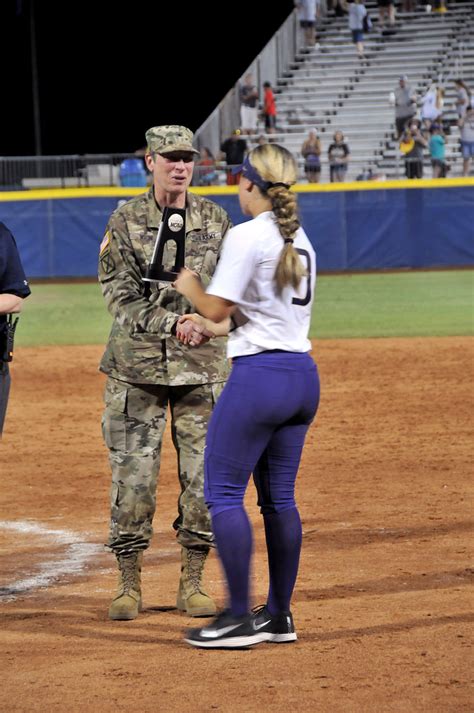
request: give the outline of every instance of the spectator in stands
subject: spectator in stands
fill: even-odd
[[[423,149],[427,147],[428,142],[421,131],[421,122],[417,119],[412,119],[409,125],[403,132],[400,143],[400,150],[404,156],[405,160],[405,174],[408,179],[423,178]]]
[[[395,13],[394,0],[377,0],[377,3],[379,11],[379,28],[382,33],[385,27],[385,20],[387,17],[389,26],[392,30],[395,23]]]
[[[320,158],[321,152],[321,142],[317,135],[317,129],[311,129],[306,140],[303,143],[301,149],[301,153],[304,159],[304,170],[309,183],[319,183],[321,168]]]
[[[468,176],[469,172],[471,159],[474,157],[474,108],[472,105],[467,108],[465,115],[458,121],[461,132],[461,141],[463,160],[463,176]]]
[[[319,0],[295,0],[295,5],[298,11],[298,15],[301,29],[303,30],[306,47],[314,47],[316,40],[316,18],[319,11]]]
[[[347,171],[350,153],[349,148],[344,138],[343,131],[337,130],[333,136],[333,143],[329,146],[328,153],[330,168],[330,182],[343,182]]]
[[[407,123],[416,113],[416,103],[417,99],[416,95],[411,89],[407,82],[407,75],[402,75],[399,79],[399,85],[395,90],[395,112],[396,134],[396,138],[399,139],[403,132]]]
[[[222,158],[225,159],[226,163],[229,168],[227,171],[227,185],[237,185],[240,181],[240,173],[232,174],[232,167],[243,163],[244,157],[247,150],[247,144],[245,140],[241,138],[241,131],[237,128],[228,139],[222,143],[220,149],[222,153]]]
[[[266,132],[269,134],[276,132],[276,118],[277,114],[274,94],[272,88],[271,83],[267,81],[263,83],[264,93],[264,97],[263,112]]]
[[[250,73],[245,76],[244,82],[240,87],[239,91],[241,124],[241,129],[243,133],[252,134],[257,132],[258,118],[258,100],[259,96],[257,87],[253,84],[253,77]]]
[[[423,125],[426,130],[430,130],[431,124],[434,122],[439,122],[441,118],[444,101],[444,93],[442,88],[438,87],[433,81],[428,90],[422,99],[421,118]]]
[[[356,47],[359,58],[364,58],[363,32],[364,22],[364,17],[368,14],[363,1],[364,0],[352,0],[349,5],[348,24],[352,34],[352,40]]]
[[[467,109],[471,103],[471,91],[462,79],[455,79],[454,83],[456,87],[456,99],[455,103],[459,119],[463,118],[466,113]]]
[[[402,12],[413,12],[416,10],[417,0],[402,0],[402,4],[401,8]]]
[[[444,0],[433,0],[433,10],[434,12],[445,13],[447,12],[446,1]]]
[[[434,178],[446,177],[447,167],[445,160],[445,148],[446,140],[441,125],[434,123],[431,126],[431,136],[429,140],[429,149],[431,156],[431,162],[433,171],[432,176]]]
[[[437,119],[439,121],[441,121],[443,113],[444,105],[444,99],[445,91],[443,87],[437,86],[436,93],[436,106],[439,111],[439,113]]]
[[[198,181],[198,185],[205,186],[215,185],[218,181],[218,175],[216,169],[216,163],[213,155],[209,148],[203,147],[200,151],[200,158],[196,163],[195,169],[196,171]]]
[[[327,7],[328,11],[334,10],[334,17],[342,17],[347,11],[347,4],[346,0],[327,0]]]

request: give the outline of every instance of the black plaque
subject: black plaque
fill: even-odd
[[[165,207],[163,211],[162,218],[159,228],[157,238],[155,244],[152,258],[146,270],[143,280],[147,282],[155,282],[159,281],[172,282],[176,280],[185,263],[185,210],[175,208]],[[174,263],[171,269],[163,264],[163,258],[165,247],[168,241],[172,241],[176,243],[176,251]]]

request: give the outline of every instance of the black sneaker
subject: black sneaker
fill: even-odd
[[[250,624],[252,629],[263,637],[261,640],[276,643],[285,643],[297,640],[293,619],[292,615],[290,611],[279,613],[275,615],[270,614],[265,604],[264,605],[254,608]]]
[[[208,648],[244,648],[267,640],[267,634],[252,627],[252,623],[254,618],[254,614],[248,614],[238,617],[233,617],[229,610],[223,610],[214,620],[211,624],[201,628],[190,629],[186,634],[185,641],[195,647]]]

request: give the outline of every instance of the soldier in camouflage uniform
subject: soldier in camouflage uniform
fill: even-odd
[[[186,266],[200,275],[203,285],[208,283],[215,269],[224,236],[230,226],[229,217],[223,209],[207,199],[187,192],[192,176],[196,151],[192,145],[193,133],[185,127],[168,125],[150,129],[146,134],[147,146],[146,163],[153,176],[153,185],[150,191],[127,202],[111,215],[100,250],[99,279],[105,300],[114,320],[100,369],[108,375],[105,391],[105,409],[102,426],[112,471],[110,536],[108,545],[117,557],[119,569],[119,589],[109,609],[110,619],[135,619],[141,607],[140,576],[142,553],[149,545],[156,502],[156,490],[162,441],[168,405],[171,413],[173,442],[177,453],[181,492],[178,503],[178,516],[173,525],[182,549],[182,565],[177,601],[178,608],[193,616],[212,615],[216,610],[213,600],[203,591],[201,583],[203,567],[213,541],[210,519],[203,495],[203,455],[207,425],[212,409],[228,375],[225,342],[189,322],[185,326],[194,331],[187,339],[199,349],[183,345],[176,337],[177,322],[180,316],[193,310],[191,304],[168,283],[153,283],[148,294],[142,278],[153,253],[163,207],[186,208]],[[168,263],[165,247],[164,264]]]

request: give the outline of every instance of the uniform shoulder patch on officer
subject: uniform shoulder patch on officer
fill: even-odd
[[[111,233],[108,230],[105,234],[100,246],[99,256],[100,262],[101,267],[105,274],[110,274],[115,270],[116,266],[115,261],[113,257],[110,252]]]
[[[101,266],[105,273],[108,274],[112,273],[115,269],[116,265],[114,260],[110,253],[106,252],[101,256],[100,261]]]
[[[100,245],[99,254],[99,256],[101,256],[106,252],[110,245],[110,241],[111,237],[110,231],[106,231],[105,235],[104,236]]]

